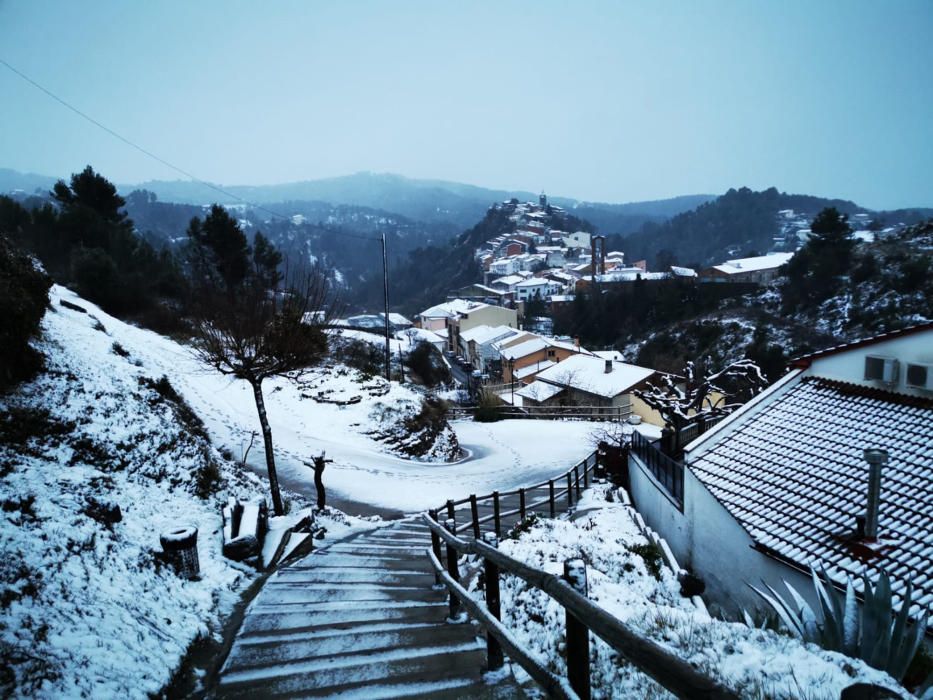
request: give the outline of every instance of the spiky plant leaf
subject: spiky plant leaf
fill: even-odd
[[[767,584],[765,583],[766,588],[771,592],[771,596],[754,586],[748,584],[750,588],[764,600],[778,615],[780,619],[791,633],[799,638],[803,638],[804,633],[803,628],[792,607],[775,591]]]
[[[922,641],[928,622],[928,614],[924,613],[916,623],[907,631],[898,657],[894,659],[894,663],[886,668],[889,674],[897,680],[902,680]]]
[[[858,650],[859,636],[859,629],[860,625],[858,603],[856,599],[855,592],[851,579],[848,579],[846,587],[844,613],[843,622],[843,637],[842,652],[849,656],[855,656]]]
[[[897,658],[904,653],[904,649],[907,636],[905,633],[909,617],[909,611],[912,604],[913,587],[912,582],[908,580],[901,602],[901,607],[895,619],[891,634],[892,638],[892,643],[887,662],[885,667],[890,668],[895,665]]]
[[[815,591],[820,604],[821,620],[821,638],[819,643],[823,648],[834,651],[841,651],[842,635],[841,622],[835,614],[833,602],[822,581],[818,576],[816,570],[811,568],[811,575]]]

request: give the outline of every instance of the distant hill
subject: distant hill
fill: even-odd
[[[448,181],[411,179],[399,175],[362,172],[346,176],[273,185],[223,185],[224,189],[237,196],[260,205],[288,202],[357,206],[389,212],[417,221],[449,224],[461,232],[482,219],[491,203],[516,198],[522,201],[537,201],[538,194],[527,191],[499,190]],[[580,209],[579,216],[593,222],[602,233],[630,233],[649,221],[659,222],[711,199],[712,195],[690,195],[664,200],[618,204],[583,202],[575,199],[557,196],[549,197],[550,201],[568,209]],[[202,206],[209,203],[236,204],[237,200],[196,182],[178,180],[174,181],[153,181],[118,186],[120,192],[124,197],[134,190],[147,190],[156,194],[159,201]],[[37,188],[48,190],[58,178],[16,172],[12,170],[0,170],[0,193],[20,189],[30,194]]]
[[[21,190],[26,194],[33,194],[37,189],[45,191],[50,190],[58,178],[32,173],[23,173],[12,169],[0,168],[0,194]]]
[[[731,189],[718,198],[702,204],[693,211],[681,213],[659,224],[650,222],[642,226],[641,230],[624,238],[613,238],[609,243],[622,249],[630,260],[648,259],[649,267],[665,267],[672,263],[684,265],[707,265],[733,257],[764,253],[771,249],[774,237],[779,231],[777,212],[784,209],[792,209],[810,219],[824,207],[834,207],[849,215],[867,211],[851,201],[781,193],[774,187],[758,192],[744,188]]]

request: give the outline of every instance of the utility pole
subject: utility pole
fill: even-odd
[[[391,381],[390,366],[390,333],[389,310],[388,287],[387,257],[386,238],[384,230],[381,235],[383,262],[384,284],[384,305],[385,327],[385,373],[387,381]]]

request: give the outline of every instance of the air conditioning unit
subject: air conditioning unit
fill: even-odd
[[[908,363],[905,378],[907,386],[922,389],[929,391],[933,391],[933,364]]]
[[[893,385],[897,383],[899,374],[899,360],[889,357],[868,355],[865,359],[865,372],[864,377],[866,380],[879,381],[889,385]]]

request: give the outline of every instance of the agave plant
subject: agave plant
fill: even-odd
[[[893,595],[889,576],[882,571],[874,585],[863,573],[864,592],[862,605],[858,604],[852,578],[848,579],[844,595],[837,591],[823,567],[819,574],[811,567],[811,574],[819,610],[815,611],[792,586],[785,581],[791,600],[786,600],[773,588],[765,583],[766,592],[754,586],[750,586],[776,613],[789,631],[806,642],[814,643],[828,650],[841,652],[886,672],[898,681],[902,679],[920,644],[927,626],[928,616],[926,610],[912,626],[908,619],[913,595],[912,584],[908,581],[899,612],[893,616]]]

